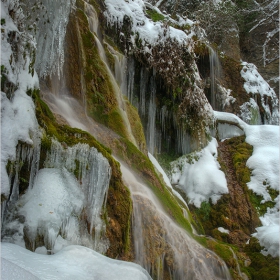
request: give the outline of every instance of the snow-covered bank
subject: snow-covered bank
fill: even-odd
[[[1,271],[3,279],[7,280],[22,279],[64,279],[71,280],[82,279],[86,280],[93,279],[100,279],[104,280],[108,279],[121,280],[129,280],[133,279],[138,280],[142,280],[151,279],[148,273],[140,266],[136,264],[112,259],[106,257],[88,248],[80,246],[69,246],[63,249],[54,255],[42,255],[34,253],[16,245],[8,243],[1,243],[1,255],[3,262],[2,261]],[[21,278],[14,278],[18,276]]]
[[[220,112],[214,112],[215,117],[218,121],[232,124],[237,126],[243,130],[246,136],[246,142],[253,146],[253,154],[248,160],[246,164],[251,171],[251,180],[247,184],[248,188],[257,194],[263,197],[262,203],[269,201],[273,201],[269,193],[269,188],[275,190],[279,190],[279,168],[280,164],[279,159],[279,145],[280,141],[279,130],[279,126],[273,125],[248,125],[233,114]],[[268,208],[267,214],[260,218],[263,226],[256,228],[257,232],[252,235],[259,239],[261,245],[265,247],[263,251],[264,254],[270,254],[273,256],[279,256],[279,233],[280,229],[279,224],[279,196],[274,199],[275,205],[273,209]]]

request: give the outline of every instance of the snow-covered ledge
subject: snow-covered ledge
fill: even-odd
[[[238,117],[235,115],[231,113],[222,112],[214,111],[214,117],[216,121],[216,123],[226,124],[233,125],[237,126],[239,128],[245,132],[246,128],[247,128],[248,124],[247,124]]]

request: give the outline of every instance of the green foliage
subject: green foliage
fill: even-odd
[[[3,18],[1,18],[1,25],[5,25],[6,23],[5,19]]]
[[[199,221],[201,223],[206,234],[214,236],[213,235],[213,230],[216,234],[215,238],[216,236],[217,238],[217,232],[215,232],[216,227],[220,227],[229,228],[233,226],[233,225],[229,223],[229,219],[225,218],[229,216],[229,199],[230,199],[228,194],[225,194],[218,200],[216,204],[212,204],[211,199],[210,202],[202,202],[200,208],[197,208],[193,205],[189,205],[191,211],[193,215],[195,220]],[[217,239],[224,240],[221,235],[220,237],[222,237]],[[199,224],[198,221],[197,224]]]
[[[147,9],[149,10],[146,11],[149,17],[155,22],[164,20],[166,18],[161,14],[160,14],[154,10]]]

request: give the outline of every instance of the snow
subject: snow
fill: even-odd
[[[147,272],[137,264],[111,259],[104,256],[88,248],[80,246],[74,245],[66,247],[56,254],[52,255],[42,255],[31,252],[14,244],[2,243],[1,249],[2,264],[1,271],[4,280],[25,279],[57,279],[61,280],[65,279],[70,280],[82,279],[86,280],[95,279],[100,279],[104,280],[108,279],[121,280],[129,280],[133,279],[138,280],[142,280],[151,279]],[[20,278],[16,276],[20,274]]]
[[[261,96],[266,95],[271,97],[275,95],[274,91],[263,78],[259,73],[256,66],[255,65],[251,63],[244,62],[242,63],[243,67],[241,71],[241,75],[244,79],[245,81],[244,88],[247,92],[248,93],[257,93],[261,95]]]
[[[142,41],[142,44],[149,44],[154,45],[158,42],[162,40],[163,41],[167,38],[171,38],[181,44],[187,43],[191,37],[191,35],[187,36],[186,32],[168,26],[165,28],[162,23],[158,22],[154,22],[146,17],[145,10],[145,5],[144,1],[140,0],[129,1],[121,0],[117,1],[113,0],[105,0],[106,9],[105,14],[109,23],[113,26],[116,22],[119,26],[123,25],[125,16],[128,16],[130,18],[132,25],[132,31],[135,35],[131,36],[133,44],[135,43],[136,33]]]
[[[241,62],[243,67],[241,71],[241,76],[245,79],[244,88],[248,94],[252,94],[254,95],[259,94],[261,98],[261,103],[264,110],[266,116],[264,120],[265,124],[279,124],[279,115],[278,108],[279,102],[277,97],[274,91],[258,72],[256,67],[253,63]],[[272,109],[271,111],[270,108],[266,100],[267,97],[271,97]]]
[[[229,230],[225,229],[222,227],[218,227],[218,230],[222,233],[224,233],[229,234]]]
[[[232,90],[228,89],[227,89],[219,84],[217,85],[219,90],[220,96],[220,97],[222,100],[222,105],[223,109],[228,106],[230,106],[230,104],[233,104],[236,100],[237,99],[232,96],[231,95]]]
[[[19,279],[24,280],[33,280],[40,279],[31,273],[17,265],[1,257],[1,277],[2,279],[11,280]]]
[[[246,142],[253,146],[253,154],[248,160],[246,164],[252,171],[251,180],[247,185],[251,189],[256,193],[263,196],[265,202],[271,200],[270,196],[267,190],[267,186],[270,186],[272,189],[279,190],[279,126],[264,125],[261,126],[247,126],[245,130],[246,138]]]
[[[17,87],[17,89],[9,100],[5,92],[1,92],[1,193],[8,196],[10,189],[8,174],[7,175],[6,166],[8,160],[15,160],[16,154],[16,147],[19,141],[23,142],[29,145],[33,145],[32,135],[34,135],[38,129],[38,125],[35,113],[35,107],[31,97],[27,96],[25,92],[29,88],[34,88],[38,87],[39,83],[36,73],[32,76],[29,72],[28,66],[31,59],[27,53],[24,60],[22,53],[13,53],[8,37],[9,32],[14,31],[17,37],[19,50],[24,47],[24,40],[28,40],[31,47],[35,45],[33,38],[27,34],[19,32],[13,21],[9,15],[7,3],[1,2],[1,18],[5,19],[5,24],[1,25],[1,63],[5,68],[6,78]]]
[[[217,142],[215,138],[213,138],[206,148],[200,151],[201,152],[192,153],[190,159],[188,156],[184,156],[171,163],[172,171],[171,180],[172,184],[178,184],[178,187],[184,191],[189,199],[189,203],[193,204],[197,207],[199,207],[203,201],[207,201],[211,198],[212,202],[214,205],[223,193],[228,193],[227,182],[224,174],[220,169],[219,171],[220,166],[217,160]]]
[[[256,125],[260,125],[261,123],[261,119],[259,107],[255,100],[252,98],[250,98],[249,102],[245,102],[244,104],[240,106],[240,116],[242,120],[249,124]]]
[[[263,226],[256,228],[257,232],[252,235],[258,239],[259,239],[260,243],[260,245],[266,247],[261,251],[265,255],[271,254],[274,258],[275,257],[279,256],[279,221],[280,223],[279,216],[279,195],[276,200],[277,200],[277,205],[272,209],[268,209],[267,213],[262,217],[260,217]]]

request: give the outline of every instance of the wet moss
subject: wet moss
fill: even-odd
[[[261,280],[265,279],[274,280],[278,280],[279,278],[279,258],[277,257],[272,257],[271,255],[265,256],[260,252],[262,248],[261,247],[257,239],[253,237],[252,239],[251,237],[249,244],[246,245],[245,250],[246,253],[249,257],[251,261],[250,265],[247,267],[243,267],[244,271],[250,275],[251,279]]]
[[[127,99],[126,104],[126,108],[128,116],[129,121],[131,126],[132,132],[133,135],[136,141],[139,148],[143,153],[147,153],[145,136],[143,130],[142,124],[136,108],[135,107],[131,105],[131,104]]]
[[[162,21],[166,18],[161,14],[160,14],[154,10],[147,9],[147,11],[146,11],[149,17],[155,22],[160,21]]]
[[[235,170],[238,181],[242,186],[250,201],[258,213],[259,216],[264,215],[267,211],[267,207],[273,208],[276,203],[272,201],[268,201],[262,204],[263,197],[255,193],[247,187],[247,183],[250,182],[251,171],[246,165],[247,161],[253,152],[253,147],[245,142],[245,136],[239,136],[241,137],[236,137],[226,140],[226,141],[231,147],[230,151],[232,155]],[[264,186],[268,191],[271,197],[273,201],[279,194],[279,190],[272,190],[265,180],[264,182]]]
[[[100,58],[94,36],[89,30],[88,22],[86,16],[82,10],[78,10],[76,14],[79,25],[79,30],[82,39],[83,51],[85,57],[84,62],[86,89],[86,94],[87,108],[89,115],[102,124],[108,127],[123,137],[128,137],[128,133],[121,114],[115,94],[115,90],[112,84],[105,64]],[[107,54],[109,57],[109,62],[114,63],[114,59],[107,49]],[[105,52],[106,50],[106,44],[105,46]]]

